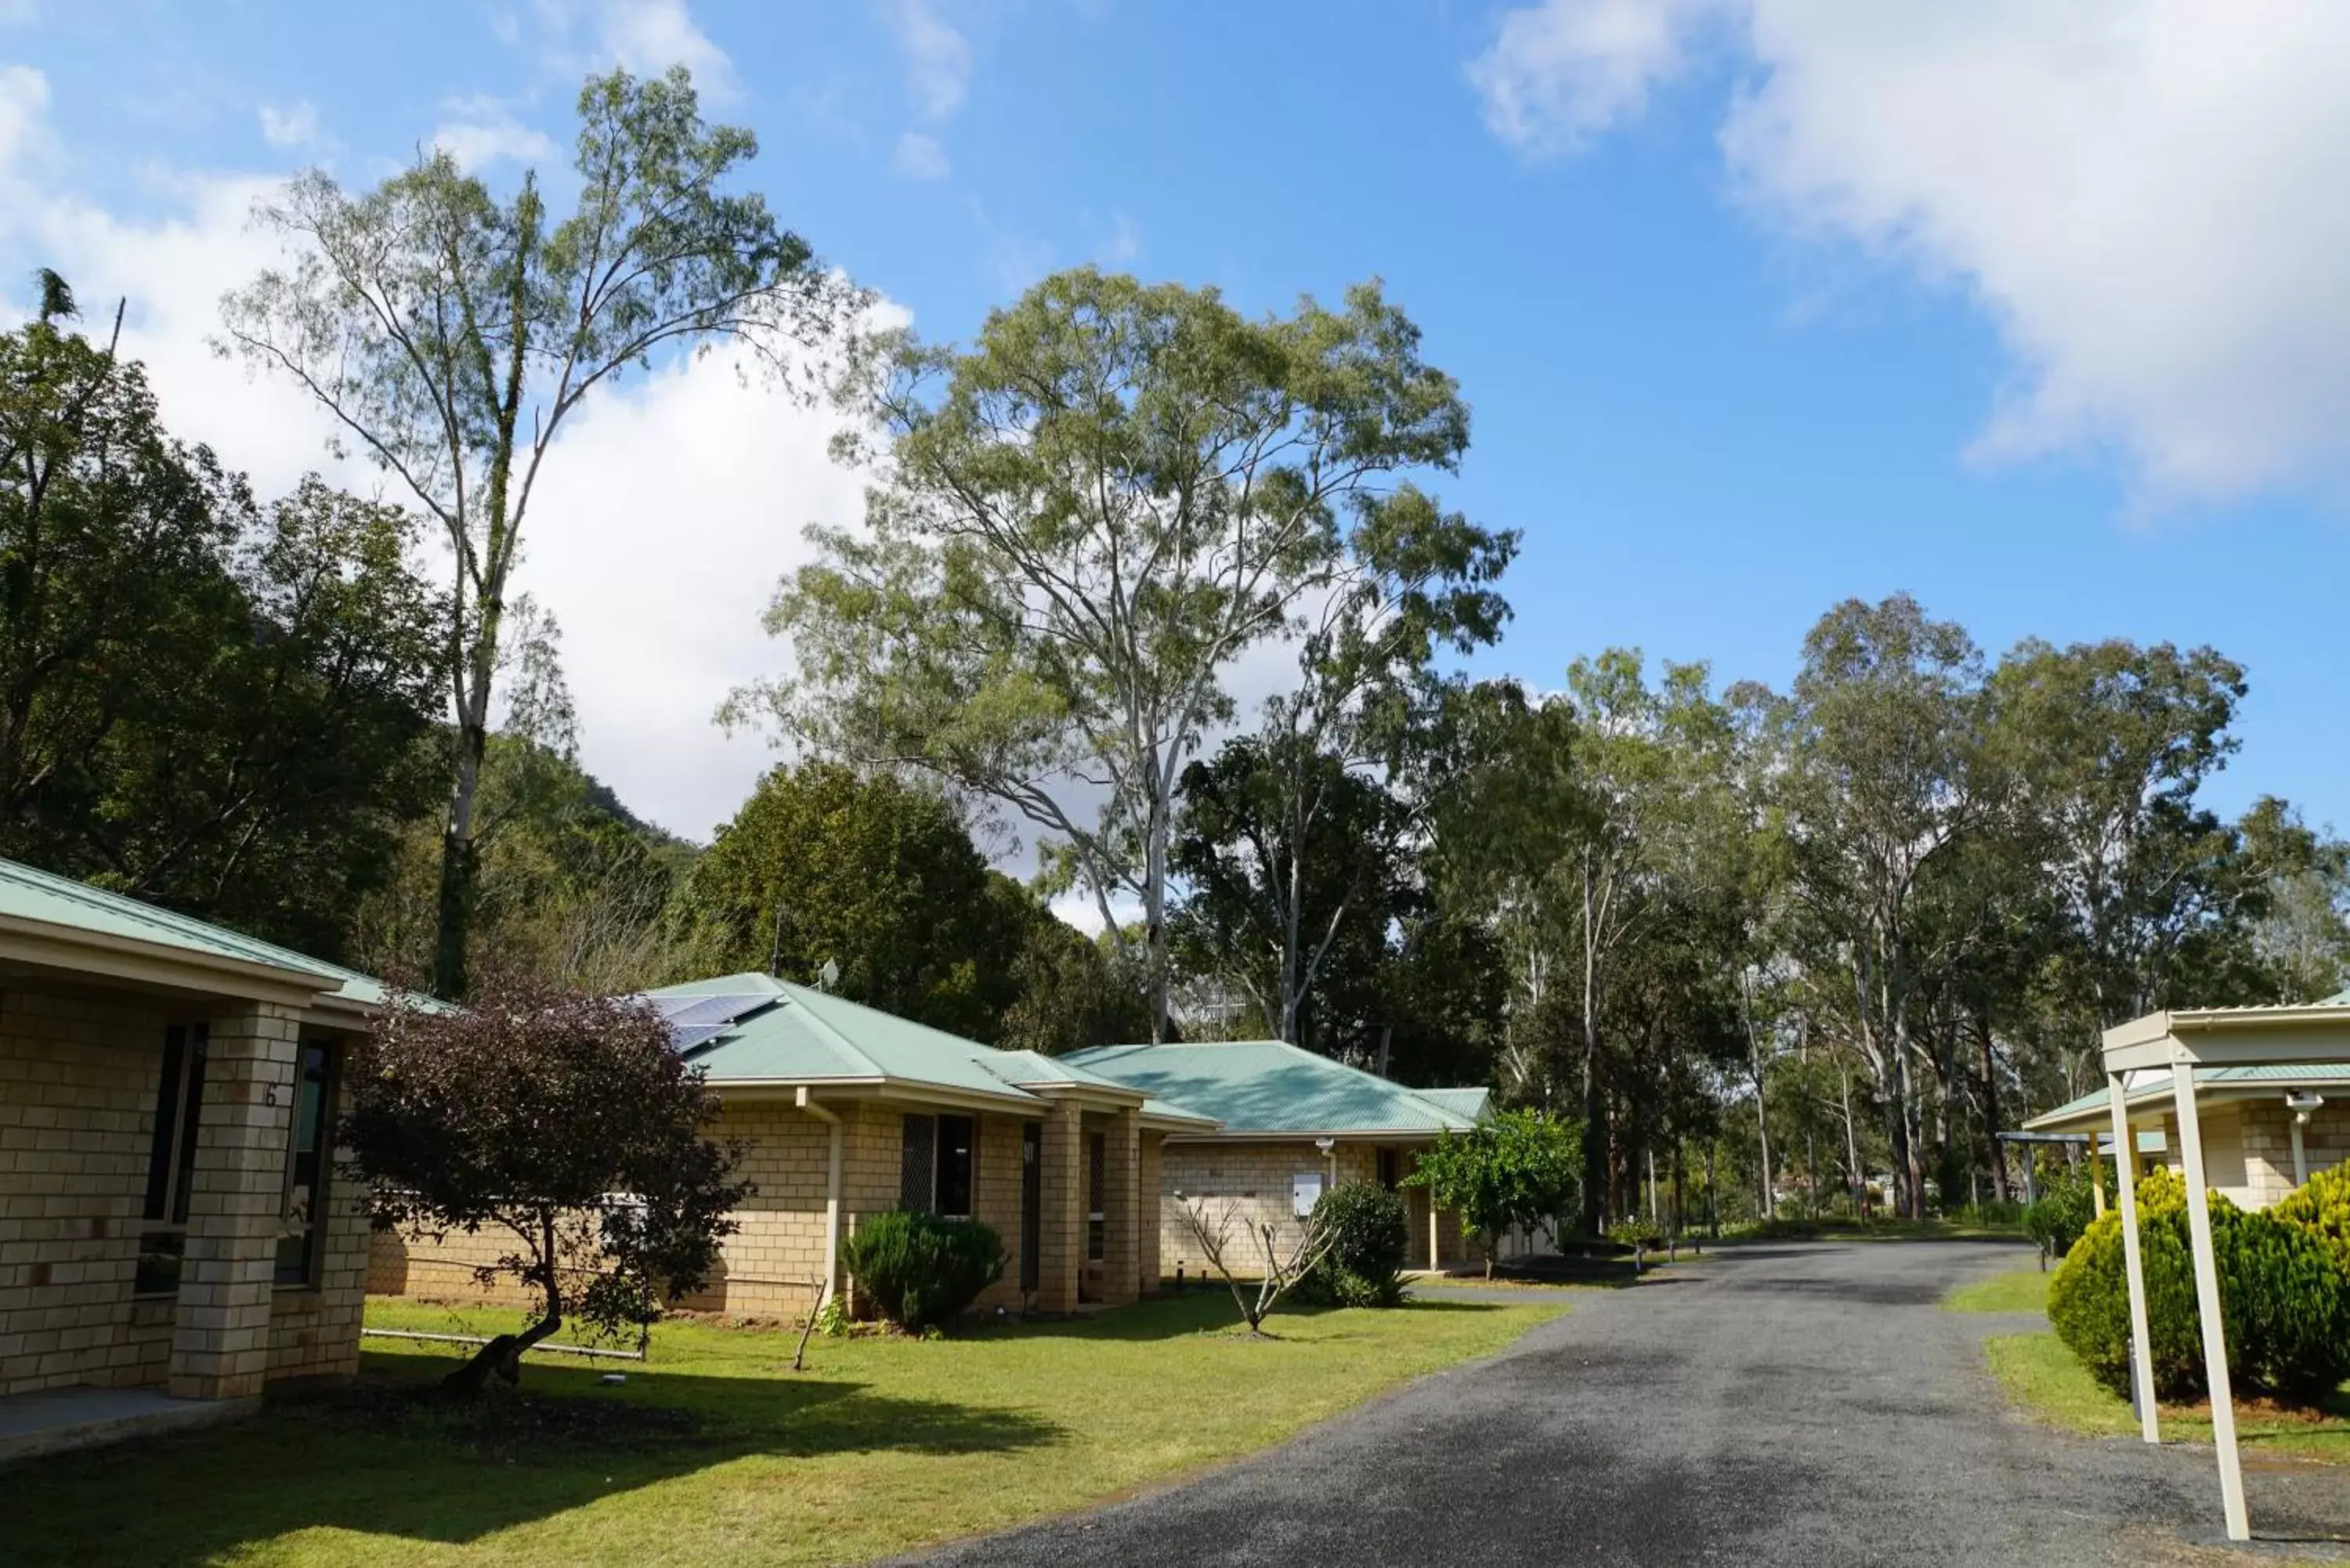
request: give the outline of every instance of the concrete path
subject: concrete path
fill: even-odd
[[[2279,1547],[2220,1552],[2219,1498],[2210,1449],[2067,1438],[2021,1420],[1982,1367],[1981,1339],[2040,1325],[2038,1320],[1946,1313],[1937,1304],[1949,1285],[2027,1261],[2022,1248],[1960,1243],[1812,1243],[1733,1248],[1631,1290],[1575,1292],[1571,1314],[1534,1331],[1501,1356],[1430,1378],[1277,1449],[1153,1495],[951,1548],[931,1563],[1057,1568],[1149,1563],[1317,1565],[1569,1564],[1920,1565],[2186,1565],[2278,1561]],[[2350,1484],[2340,1469],[2250,1465],[2255,1530],[2310,1539],[2350,1531]],[[2303,1544],[2281,1551],[2288,1560],[2328,1556],[2334,1548]]]

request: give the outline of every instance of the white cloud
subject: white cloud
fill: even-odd
[[[1690,25],[1712,0],[1550,0],[1541,5],[1504,12],[1493,44],[1468,66],[1468,75],[1482,97],[1488,126],[1501,138],[1534,154],[1569,151],[1642,109],[1652,87],[1681,67]]]
[[[24,66],[0,66],[0,176],[5,176],[16,163],[29,156],[36,141],[46,135],[46,116],[50,94],[44,73]]]
[[[1128,265],[1139,257],[1143,248],[1139,226],[1129,215],[1114,213],[1109,231],[1097,249],[1097,259],[1106,267],[1118,268]]]
[[[469,171],[480,171],[494,162],[508,160],[521,163],[560,162],[563,153],[550,136],[520,121],[508,108],[494,98],[479,96],[451,100],[442,107],[453,117],[436,128],[431,140]]]
[[[2330,0],[2262,0],[2217,8],[2191,0],[1992,0],[1960,7],[1918,0],[1855,5],[1815,0],[1737,0],[1753,74],[1728,108],[1721,145],[1742,196],[1764,221],[1795,234],[1848,244],[1970,295],[2000,330],[2015,371],[1975,450],[1994,462],[2056,453],[2116,453],[2148,502],[2174,504],[2303,487],[2338,495],[2350,488],[2350,293],[2340,286],[2340,258],[2350,252],[2350,207],[2332,194],[2350,150],[2350,8]],[[1495,125],[1524,145],[1571,148],[1578,132],[1637,108],[1637,94],[1595,122],[1571,63],[1486,95]],[[1680,8],[1679,42],[1627,47],[1604,79],[1650,81],[1683,57],[1693,12]],[[1592,8],[1587,0],[1554,0],[1504,22],[1534,32]]]
[[[835,469],[825,451],[833,419],[769,390],[722,352],[626,382],[591,397],[563,430],[534,501],[515,587],[533,594],[560,618],[568,676],[581,716],[582,762],[645,816],[699,836],[729,816],[775,756],[761,737],[726,737],[712,722],[712,710],[733,687],[775,670],[789,650],[766,638],[759,618],[777,578],[803,557],[805,523],[850,524],[862,514],[858,477]],[[155,191],[155,215],[128,218],[84,203],[67,178],[12,151],[43,142],[46,86],[37,73],[0,71],[0,255],[24,261],[0,268],[0,319],[23,314],[22,280],[38,261],[66,275],[93,323],[110,318],[117,297],[130,299],[123,349],[145,364],[172,431],[213,444],[224,462],[248,472],[260,496],[277,495],[313,468],[359,492],[403,498],[366,464],[330,458],[326,417],[282,379],[256,379],[210,351],[221,295],[279,259],[274,242],[247,225],[253,201],[277,187],[273,174],[173,175]]]
[[[319,136],[318,112],[314,103],[305,100],[283,109],[269,105],[260,106],[258,115],[262,133],[270,145],[281,148],[302,148],[316,142]]]
[[[737,96],[739,90],[731,59],[692,19],[684,0],[604,0],[597,17],[598,40],[605,53],[636,75],[663,72],[675,64],[686,65],[704,96],[722,102]]]
[[[973,65],[972,48],[967,37],[944,19],[931,0],[893,0],[887,11],[889,26],[905,58],[909,88],[920,116],[933,121],[945,119],[958,109],[967,95]]]
[[[918,180],[932,181],[945,178],[950,171],[950,164],[944,150],[935,138],[920,132],[909,131],[901,134],[896,144],[892,162],[898,172]]]

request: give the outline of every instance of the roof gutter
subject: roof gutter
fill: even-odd
[[[177,946],[16,916],[0,916],[0,960],[154,985],[307,1007],[340,990],[345,979],[321,971],[213,954]]]

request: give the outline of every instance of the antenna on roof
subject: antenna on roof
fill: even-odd
[[[831,992],[838,981],[840,970],[836,959],[828,958],[818,973],[819,988],[827,992]]]
[[[779,901],[774,911],[773,932],[770,969],[771,978],[780,978],[781,938],[783,913],[782,908]]]

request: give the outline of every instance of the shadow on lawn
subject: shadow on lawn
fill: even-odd
[[[1058,1424],[1026,1412],[880,1396],[856,1383],[713,1377],[671,1373],[639,1374],[625,1388],[600,1386],[593,1370],[532,1366],[524,1390],[494,1389],[479,1409],[448,1406],[424,1397],[421,1378],[372,1373],[342,1390],[274,1399],[258,1417],[238,1426],[26,1463],[0,1471],[0,1520],[6,1520],[6,1562],[21,1565],[130,1563],[187,1568],[235,1556],[239,1547],[318,1527],[457,1545],[629,1491],[752,1457],[785,1459],[895,1450],[942,1456],[1045,1445],[1064,1435]]]
[[[1240,1329],[1243,1320],[1229,1292],[1220,1284],[1211,1289],[1194,1284],[1182,1293],[1158,1297],[1142,1306],[1119,1308],[1070,1319],[1038,1319],[1001,1326],[986,1323],[956,1335],[1068,1339],[1134,1343],[1156,1341]],[[1345,1309],[1284,1299],[1264,1321],[1270,1333],[1278,1334],[1282,1324],[1314,1320]],[[1485,1313],[1502,1309],[1505,1303],[1431,1301],[1415,1299],[1389,1311]]]

